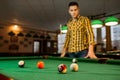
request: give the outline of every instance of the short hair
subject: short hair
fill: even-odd
[[[79,7],[78,3],[76,2],[70,2],[68,6],[68,7],[72,6],[76,6]]]

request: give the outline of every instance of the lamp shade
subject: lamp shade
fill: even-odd
[[[62,26],[60,30],[61,30],[61,33],[67,33],[67,26]]]
[[[17,36],[22,37],[25,35],[21,32],[20,31],[17,35]]]
[[[103,22],[100,20],[94,20],[91,22],[92,28],[101,28],[103,26]]]
[[[29,33],[28,33],[24,36],[27,37],[31,37],[33,36]]]
[[[105,20],[105,25],[108,26],[117,25],[119,20],[115,17],[113,16],[109,17],[108,16]]]

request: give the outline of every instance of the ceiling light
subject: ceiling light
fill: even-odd
[[[67,26],[62,26],[60,30],[61,30],[61,33],[67,33]]]
[[[109,17],[108,16],[105,20],[105,25],[108,26],[117,25],[119,20],[115,17],[113,16]]]
[[[101,28],[103,26],[103,22],[100,20],[94,20],[90,23],[92,24],[92,28]]]

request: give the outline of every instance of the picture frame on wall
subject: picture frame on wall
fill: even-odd
[[[0,36],[0,40],[4,39],[3,38],[3,36]]]
[[[29,41],[28,44],[31,45],[32,43],[33,42]]]
[[[0,43],[0,47],[3,47],[3,43]]]
[[[24,41],[28,41],[28,38],[24,38]]]
[[[18,42],[18,36],[11,36],[10,39],[11,42]]]
[[[28,47],[28,45],[26,44],[24,44],[24,47]]]
[[[19,50],[19,45],[15,44],[11,44],[10,46],[9,44],[9,50]]]

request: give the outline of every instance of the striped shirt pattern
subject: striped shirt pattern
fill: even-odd
[[[88,49],[89,45],[96,43],[94,41],[94,36],[90,21],[87,17],[82,16],[78,16],[77,18],[73,20],[74,19],[71,19],[69,20],[67,25],[68,29],[66,36],[65,45],[64,43],[64,48],[67,48],[68,50],[68,52],[76,52],[81,51],[87,49]]]

